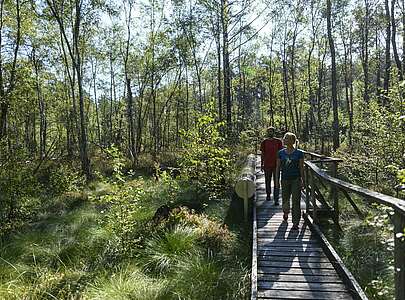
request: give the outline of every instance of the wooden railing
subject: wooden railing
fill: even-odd
[[[315,223],[318,222],[321,214],[326,214],[332,217],[335,223],[339,226],[339,200],[338,193],[341,192],[353,207],[359,217],[363,218],[364,214],[357,206],[350,195],[351,194],[359,195],[366,201],[370,203],[376,203],[390,207],[394,210],[391,219],[394,226],[394,257],[395,279],[395,300],[405,300],[405,239],[404,235],[405,223],[405,201],[394,197],[375,192],[353,184],[344,181],[337,178],[337,170],[338,164],[342,160],[324,156],[314,153],[304,151],[305,155],[310,159],[305,161],[305,175],[306,213],[312,216]],[[320,186],[330,189],[330,197],[333,203],[333,207],[330,207],[321,191]],[[329,164],[330,175],[322,168]]]

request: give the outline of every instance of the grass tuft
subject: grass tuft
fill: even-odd
[[[137,300],[168,299],[167,281],[161,279],[157,280],[150,278],[143,274],[140,270],[133,266],[127,266],[116,269],[118,270],[112,274],[105,273],[105,276],[99,279],[91,286],[88,289],[83,295],[83,299],[94,300],[125,300],[129,299],[133,300]]]
[[[177,263],[186,257],[196,253],[196,249],[197,235],[194,229],[190,226],[178,225],[173,230],[167,231],[160,235],[153,236],[147,243],[145,250],[144,266],[148,269],[151,269],[159,273],[163,273],[168,271],[172,268],[177,265]]]

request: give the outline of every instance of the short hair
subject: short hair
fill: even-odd
[[[283,138],[284,139],[291,138],[293,141],[294,144],[297,140],[297,138],[295,134],[291,132],[286,132]]]

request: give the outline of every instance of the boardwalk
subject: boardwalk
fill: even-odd
[[[257,289],[252,298],[263,299],[354,299],[352,295],[339,276],[330,260],[325,254],[318,239],[305,224],[302,219],[299,225],[300,230],[291,230],[292,225],[290,214],[288,222],[283,222],[281,205],[275,207],[272,201],[266,201],[264,178],[263,173],[258,173],[256,181],[256,217],[254,225],[256,229],[256,246],[253,251],[257,251],[256,256],[253,260],[253,268],[257,270],[257,282],[253,282],[252,288]]]

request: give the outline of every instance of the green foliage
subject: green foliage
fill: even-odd
[[[125,159],[121,151],[114,144],[109,147],[109,148],[105,149],[106,152],[111,165],[112,165],[112,179],[117,183],[121,183],[125,182],[123,171],[123,169],[125,165]]]
[[[230,150],[225,146],[224,141],[221,135],[221,129],[224,124],[216,121],[217,119],[213,104],[207,105],[205,114],[198,116],[195,128],[181,132],[185,140],[184,147],[184,153],[180,160],[180,164],[183,176],[201,185],[201,189],[208,191],[212,196],[222,190],[229,173],[230,159]]]

